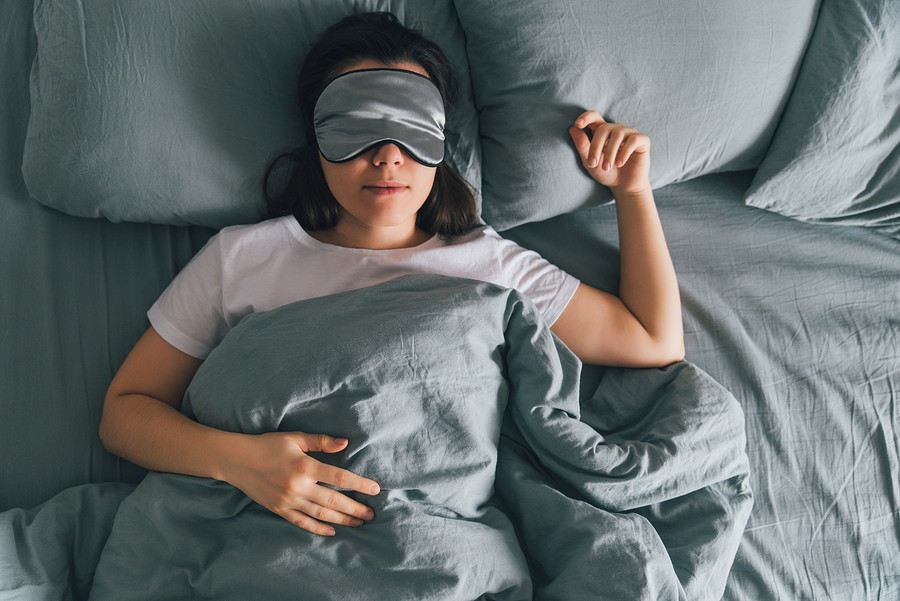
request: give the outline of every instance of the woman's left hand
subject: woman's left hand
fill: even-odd
[[[587,111],[579,116],[569,131],[584,166],[588,172],[597,182],[610,188],[617,197],[620,193],[631,194],[650,190],[649,175],[649,164],[650,138],[633,128],[617,123],[607,123],[597,111]]]

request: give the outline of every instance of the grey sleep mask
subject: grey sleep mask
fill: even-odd
[[[314,110],[314,129],[319,151],[328,162],[345,162],[357,157],[368,150],[386,142],[394,142],[418,162],[428,166],[437,166],[444,158],[444,132],[445,114],[443,100],[436,86],[426,77],[409,71],[393,69],[368,69],[345,73],[332,80],[321,93]]]

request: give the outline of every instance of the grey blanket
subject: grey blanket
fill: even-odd
[[[720,597],[751,506],[742,412],[730,394],[687,362],[659,370],[607,370],[594,397],[579,404],[579,361],[553,336],[529,301],[516,292],[473,281],[433,276],[408,276],[371,288],[292,304],[245,318],[200,367],[185,397],[184,410],[201,422],[227,430],[249,433],[296,430],[345,437],[351,441],[346,451],[318,458],[379,481],[382,493],[361,500],[375,509],[376,518],[359,528],[340,528],[333,539],[312,535],[264,509],[227,483],[180,475],[152,473],[121,503],[95,574],[91,599],[425,599],[712,599]]]

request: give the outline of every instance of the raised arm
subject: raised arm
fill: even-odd
[[[204,426],[186,417],[179,410],[185,391],[202,362],[170,345],[151,327],[138,342],[114,378],[106,395],[100,427],[100,439],[109,451],[151,470],[214,478],[234,485],[260,504],[295,524],[314,533],[333,536],[335,528],[323,522],[356,526],[373,517],[371,509],[329,488],[319,486],[319,482],[368,494],[378,494],[377,483],[347,471],[321,463],[306,454],[311,451],[336,452],[346,447],[348,440],[297,432],[278,432],[259,435],[236,434]]]
[[[597,182],[610,188],[615,198],[620,244],[620,277],[618,297],[582,284],[552,329],[585,363],[639,367],[666,365],[683,359],[684,347],[680,297],[675,273],[664,236],[649,181],[650,141],[647,136],[621,124],[608,123],[594,110],[580,115],[569,132],[586,170]]]

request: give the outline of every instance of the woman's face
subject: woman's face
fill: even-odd
[[[320,155],[320,160],[327,184],[343,211],[335,232],[366,231],[412,235],[415,230],[416,215],[430,193],[434,183],[436,168],[426,166],[416,161],[396,144],[389,142],[376,147],[349,161],[338,163],[329,162]],[[425,70],[416,63],[404,62],[388,65],[372,60],[363,60],[341,71],[337,75],[362,69],[387,68],[408,70],[426,76]]]

